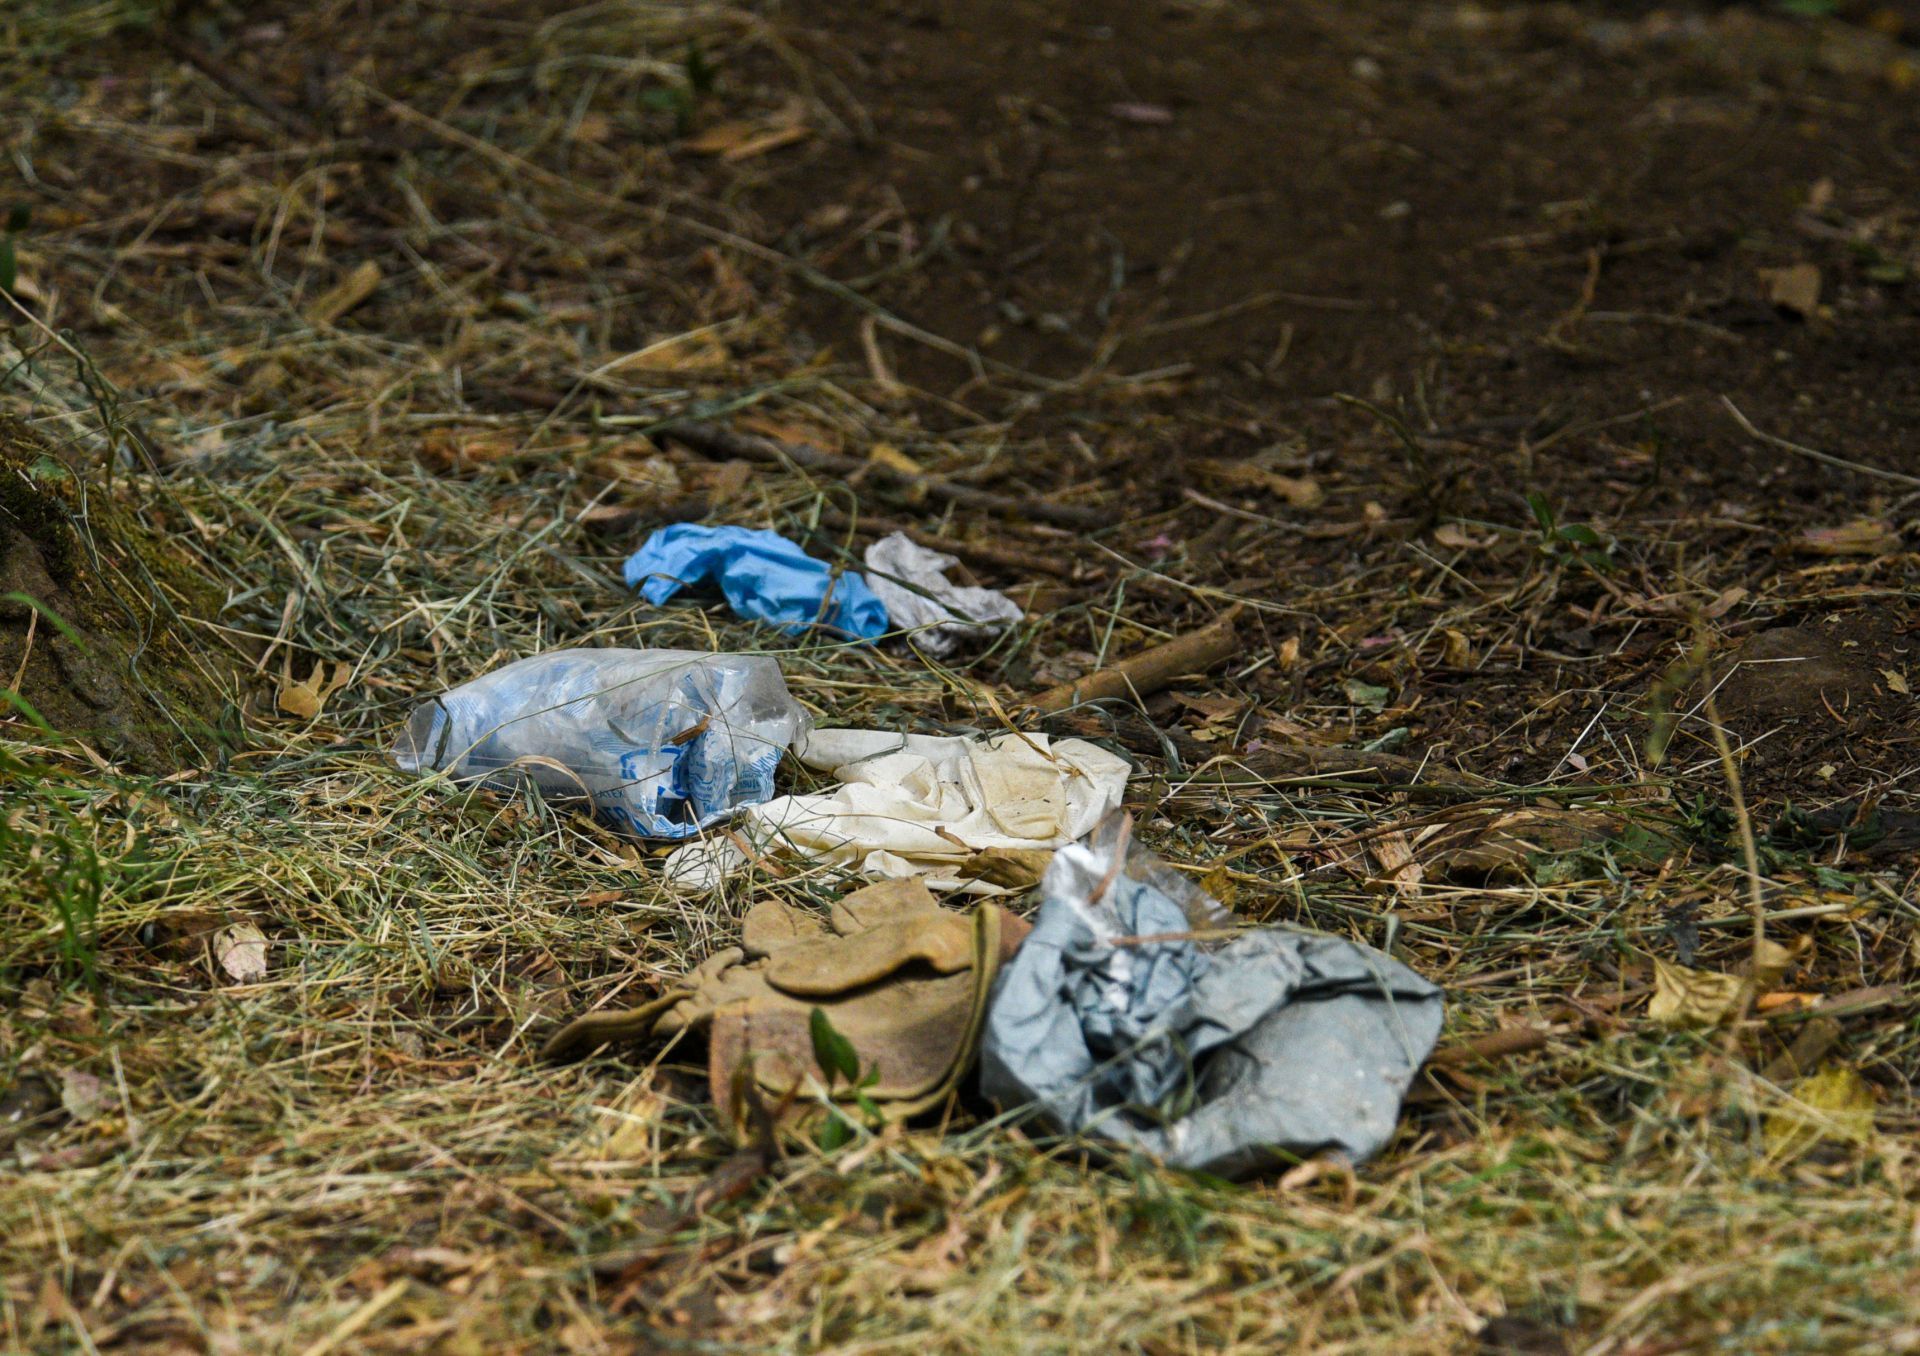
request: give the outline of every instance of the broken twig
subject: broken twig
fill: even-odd
[[[1033,706],[1042,713],[1059,712],[1080,704],[1130,695],[1143,696],[1159,690],[1181,675],[1206,672],[1229,658],[1238,651],[1237,621],[1241,608],[1237,605],[1200,631],[1181,636],[1075,680],[1052,687],[1035,698]]]

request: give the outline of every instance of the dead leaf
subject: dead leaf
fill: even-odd
[[[1391,697],[1391,690],[1385,686],[1370,684],[1356,678],[1346,680],[1343,684],[1343,692],[1354,705],[1375,713],[1383,710]]]
[[[277,696],[277,706],[282,713],[311,721],[320,715],[329,696],[345,686],[351,676],[351,668],[343,663],[333,665],[333,675],[330,681],[326,676],[328,665],[321,661],[316,663],[308,678],[300,682],[293,681],[290,670],[283,674],[281,686]]]
[[[1445,647],[1443,658],[1445,663],[1451,668],[1469,668],[1472,663],[1472,651],[1470,643],[1464,633],[1455,629],[1446,629],[1444,633]]]
[[[1892,525],[1883,521],[1861,518],[1838,527],[1804,529],[1795,543],[1796,549],[1805,554],[1824,556],[1866,555],[1877,556],[1897,552],[1903,543],[1900,534]]]
[[[237,983],[250,983],[264,979],[268,973],[268,942],[263,932],[251,921],[242,921],[224,929],[213,937],[212,947],[214,955],[221,968]]]
[[[1404,831],[1395,830],[1377,835],[1369,841],[1369,848],[1383,876],[1399,894],[1411,899],[1418,899],[1425,872],[1415,856],[1412,842]]]
[[[1825,1139],[1860,1145],[1870,1141],[1873,1131],[1875,1099],[1872,1087],[1854,1070],[1837,1065],[1796,1081],[1788,1098],[1767,1117],[1764,1129],[1767,1157],[1778,1164],[1797,1159]]]
[[[601,376],[622,371],[660,372],[703,371],[726,366],[732,361],[731,352],[711,326],[659,340],[619,359],[598,370]]]
[[[1801,935],[1790,947],[1767,939],[1757,943],[1757,953],[1739,968],[1743,975],[1752,975],[1755,993],[1764,994],[1778,987],[1792,967],[1812,950],[1813,940],[1810,935]]]
[[[868,459],[869,466],[887,470],[902,478],[905,483],[905,497],[909,503],[918,503],[925,499],[927,487],[923,479],[924,468],[892,443],[877,442],[869,448]],[[848,483],[857,483],[864,473],[856,471]]]
[[[1238,896],[1238,884],[1230,870],[1224,864],[1213,868],[1201,878],[1199,885],[1204,892],[1222,905],[1230,909],[1234,906]]]
[[[1648,1017],[1656,1023],[1669,1026],[1717,1025],[1731,1015],[1747,990],[1747,982],[1742,976],[1694,970],[1654,958],[1655,992],[1648,1010]]]
[[[379,266],[373,260],[366,260],[357,266],[340,282],[316,299],[306,308],[305,317],[313,326],[327,326],[340,319],[370,298],[380,285],[382,276]]]
[[[1891,669],[1882,669],[1881,673],[1891,691],[1901,695],[1911,695],[1911,687],[1903,672]]]
[[[1734,586],[1725,590],[1717,596],[1715,600],[1704,609],[1702,615],[1708,619],[1717,619],[1749,596],[1749,590],[1741,586]]]
[[[1318,483],[1310,477],[1291,476],[1249,462],[1205,461],[1199,467],[1212,481],[1231,487],[1267,493],[1295,508],[1311,509],[1324,501],[1324,492]]]
[[[1239,714],[1245,704],[1242,700],[1223,696],[1204,694],[1176,693],[1172,697],[1176,703],[1200,715],[1209,723],[1227,721]]]
[[[961,878],[979,880],[1011,890],[1026,890],[1037,884],[1051,862],[1054,854],[1049,849],[991,848],[975,852],[960,865]]]
[[[79,1070],[67,1069],[61,1072],[61,1104],[73,1120],[84,1123],[95,1119],[106,1106],[107,1090],[103,1081],[96,1076]]]
[[[1820,269],[1812,263],[1801,263],[1779,268],[1760,269],[1759,276],[1769,301],[1776,306],[1807,319],[1817,314],[1822,282]]]
[[[1425,847],[1424,860],[1428,873],[1437,879],[1458,883],[1488,884],[1528,879],[1535,859],[1566,856],[1615,836],[1626,828],[1628,821],[1622,816],[1593,811],[1544,806],[1506,812],[1489,819],[1466,820],[1439,833]]]
[[[803,123],[793,122],[774,124],[759,121],[735,120],[717,124],[683,142],[682,148],[694,154],[717,156],[728,162],[736,162],[755,157],[804,139],[811,134],[811,129]]]
[[[1446,523],[1437,527],[1432,534],[1436,545],[1457,550],[1478,550],[1493,546],[1497,541],[1497,535],[1490,533],[1482,537],[1473,535],[1462,524]]]
[[[747,120],[732,120],[718,123],[683,141],[682,148],[695,154],[708,155],[721,155],[735,147],[745,143],[762,129],[760,124]]]

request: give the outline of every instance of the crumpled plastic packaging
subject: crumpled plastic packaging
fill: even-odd
[[[1043,902],[1033,931],[996,982],[981,1051],[981,1090],[1005,1108],[1033,1104],[1050,1125],[1147,1152],[1177,1167],[1235,1178],[1324,1152],[1358,1163],[1376,1153],[1392,1135],[1405,1092],[1439,1037],[1443,991],[1380,951],[1338,938],[1272,927],[1236,930],[1232,914],[1149,854],[1127,851],[1128,821],[1115,815],[1088,841],[1058,851],[1041,884]]]
[[[772,848],[851,867],[868,878],[923,876],[932,888],[998,894],[1003,887],[962,877],[961,867],[975,854],[998,849],[1056,849],[1086,834],[1119,805],[1131,768],[1125,760],[1087,741],[1017,733],[980,737],[901,735],[882,730],[816,729],[796,750],[802,762],[840,777],[842,785],[827,793],[783,796],[751,809],[735,827]],[[667,880],[689,891],[710,888],[746,860],[729,840],[715,840],[678,848],[666,865]]]
[[[770,657],[643,649],[562,649],[515,661],[416,707],[392,752],[397,765],[409,772],[448,771],[459,781],[504,788],[528,777],[545,792],[589,797],[600,817],[640,837],[682,839],[746,806],[770,799],[780,755],[809,729],[810,717],[789,694],[779,667]]]
[[[625,563],[624,580],[657,607],[684,588],[709,582],[717,585],[734,611],[743,617],[769,622],[791,635],[820,624],[850,638],[873,640],[889,628],[887,608],[857,571],[834,572],[826,563],[806,554],[798,545],[772,531],[729,526],[716,527],[682,523],[658,529]]]
[[[967,640],[991,637],[1024,617],[1021,608],[1003,593],[991,589],[959,586],[947,580],[945,572],[959,563],[957,557],[922,547],[897,531],[868,546],[864,554],[870,588],[885,605],[895,631],[910,632],[913,643],[935,657],[946,657]]]

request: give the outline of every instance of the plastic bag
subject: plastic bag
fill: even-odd
[[[958,557],[921,547],[902,533],[895,532],[867,547],[864,556],[869,586],[885,606],[894,629],[909,633],[913,642],[934,657],[945,657],[966,640],[991,637],[1024,617],[1021,608],[1003,593],[991,589],[959,586],[947,580],[944,573],[958,563]]]
[[[836,571],[775,531],[678,523],[658,530],[626,562],[623,575],[629,587],[638,587],[648,602],[658,606],[686,587],[709,582],[717,585],[736,614],[771,623],[791,634],[819,624],[852,638],[871,640],[888,631],[888,611],[857,571]]]
[[[810,718],[789,694],[777,663],[767,657],[668,650],[567,649],[515,661],[415,708],[394,749],[394,761],[407,772],[448,771],[459,781],[510,787],[518,777],[529,778],[545,792],[588,796],[602,819],[639,837],[679,839],[774,794],[774,772],[782,753],[809,728]]]
[[[1128,851],[1128,820],[1114,815],[1087,842],[1060,849],[1041,884],[1043,902],[1034,930],[995,984],[981,1055],[982,1091],[1005,1107],[1034,1104],[1050,1124],[1151,1153],[1178,1167],[1235,1177],[1326,1151],[1357,1163],[1377,1152],[1392,1134],[1406,1089],[1435,1044],[1442,1020],[1442,991],[1382,952],[1338,938],[1276,928],[1236,929],[1233,915],[1149,854]]]

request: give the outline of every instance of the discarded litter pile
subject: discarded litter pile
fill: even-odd
[[[1439,1037],[1442,991],[1381,952],[1343,939],[1269,927],[1240,930],[1231,913],[1150,854],[1129,850],[1129,821],[1115,816],[1090,842],[1060,850],[1042,882],[1039,920],[996,988],[982,1048],[982,1091],[1005,1106],[1034,1105],[1051,1124],[1147,1151],[1177,1166],[1231,1177],[1328,1150],[1357,1163],[1379,1151],[1393,1131],[1402,1097]]]
[[[1361,1162],[1390,1138],[1404,1094],[1440,1033],[1442,992],[1384,953],[1341,939],[1269,927],[1251,929],[1161,861],[1130,846],[1132,818],[1119,809],[1130,767],[1090,742],[1018,732],[949,738],[841,728],[813,730],[771,658],[677,651],[560,650],[510,664],[416,708],[394,751],[400,767],[493,788],[525,776],[550,793],[586,795],[604,818],[643,838],[684,839],[728,820],[727,832],[684,843],[668,857],[667,879],[683,888],[709,888],[760,851],[843,867],[879,881],[844,897],[825,920],[779,900],[760,901],[745,916],[741,945],[716,953],[653,1003],[576,1019],[548,1042],[549,1056],[700,1029],[707,1035],[712,1096],[738,1136],[755,1121],[820,1119],[834,1104],[872,1121],[905,1117],[945,1101],[978,1062],[982,1092],[1008,1109],[1030,1108],[1042,1123],[1215,1174],[1233,1177],[1322,1152]],[[961,913],[937,904],[930,889],[1000,895],[1039,878],[1041,906],[1034,929],[989,902]],[[775,770],[785,749],[841,781],[826,793],[775,796]],[[848,1052],[837,1082],[822,1061],[822,1030]]]
[[[625,563],[624,580],[657,607],[687,587],[715,584],[737,615],[773,624],[791,635],[817,625],[850,639],[875,640],[891,630],[907,634],[931,655],[948,656],[965,641],[988,638],[1023,616],[1017,604],[997,591],[959,586],[947,580],[946,571],[958,564],[957,558],[923,548],[897,532],[869,546],[864,557],[871,579],[855,571],[838,571],[773,531],[676,523],[655,532]]]
[[[972,738],[919,736],[853,729],[819,729],[796,750],[806,765],[833,773],[843,784],[828,793],[781,797],[745,810],[736,828],[769,849],[844,865],[870,878],[923,876],[936,888],[998,894],[1003,888],[990,870],[1010,853],[1057,849],[1083,836],[1119,805],[1130,769],[1123,759],[1086,741],[1018,733]],[[747,860],[730,838],[717,838],[679,848],[667,864],[668,878],[684,889],[705,889]]]
[[[524,776],[549,793],[588,797],[604,820],[642,837],[681,839],[772,796],[778,759],[809,726],[809,715],[791,697],[777,663],[766,657],[667,650],[571,649],[548,652],[508,664],[415,708],[393,751],[396,764],[410,772],[446,771],[458,782],[502,789]]]
[[[983,1093],[1007,1109],[1032,1107],[1047,1124],[1153,1154],[1176,1166],[1236,1177],[1326,1151],[1356,1164],[1377,1152],[1391,1136],[1405,1092],[1439,1036],[1442,993],[1389,956],[1345,940],[1275,928],[1240,929],[1234,916],[1149,854],[1128,852],[1129,817],[1111,815],[1090,843],[1061,849],[1043,880],[1040,919],[1033,929],[989,903],[966,915],[939,906],[919,879],[871,884],[835,904],[827,924],[780,901],[762,901],[746,915],[741,946],[717,953],[661,998],[635,1010],[589,1014],[566,1025],[544,1047],[547,1057],[573,1056],[600,1045],[708,1028],[710,1092],[738,1138],[752,1133],[741,1085],[747,1079],[779,1120],[806,1119],[830,1096],[859,1106],[869,1120],[899,1119],[931,1108],[954,1091],[979,1057]],[[839,1089],[819,1065],[815,1008],[850,1045],[862,1078]]]

